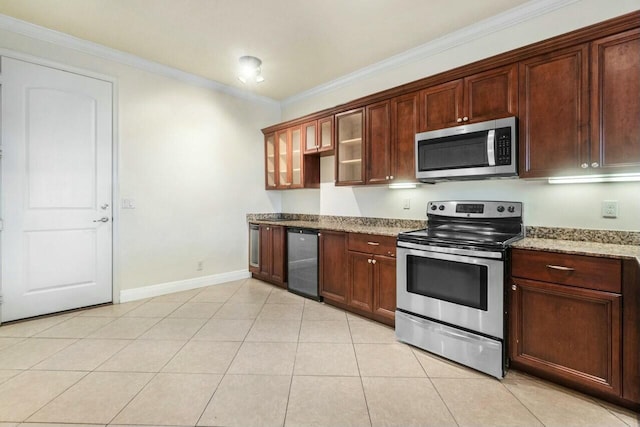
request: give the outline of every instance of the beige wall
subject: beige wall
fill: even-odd
[[[5,31],[0,31],[0,47],[115,77],[117,81],[119,156],[119,189],[121,198],[134,198],[137,206],[135,210],[121,210],[116,252],[120,275],[115,278],[117,286],[122,290],[204,276],[247,270],[247,230],[245,220],[246,212],[280,211],[280,194],[264,192],[262,127],[280,121],[280,109],[277,104],[245,100],[223,93],[186,83]],[[196,271],[198,261],[203,261],[203,271]]]
[[[453,199],[493,199],[524,201],[525,222],[529,225],[537,225],[626,230],[640,230],[640,183],[615,183],[568,185],[550,185],[543,181],[521,180],[498,180],[471,182],[441,183],[434,185],[425,185],[414,190],[390,190],[385,187],[334,187],[333,157],[322,158],[321,178],[322,184],[320,190],[301,190],[282,192],[282,209],[286,212],[317,213],[327,215],[343,215],[384,217],[425,218],[426,201]],[[289,119],[336,105],[350,100],[434,74],[620,15],[640,8],[638,0],[581,0],[550,13],[485,36],[430,57],[396,65],[330,91],[283,104],[283,119]],[[618,200],[620,210],[618,219],[605,219],[600,217],[600,205],[602,200]],[[411,210],[401,209],[405,199],[410,199]]]

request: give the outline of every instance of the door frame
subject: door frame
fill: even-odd
[[[120,290],[121,286],[120,273],[120,252],[119,231],[120,209],[119,172],[119,151],[118,88],[118,78],[89,70],[50,60],[24,53],[0,47],[0,57],[7,57],[67,72],[108,82],[112,85],[112,198],[111,202],[112,210],[112,281],[112,301],[114,305],[120,302]],[[0,314],[2,309],[2,296],[3,284],[0,276]],[[0,69],[0,89],[3,83],[2,72]],[[2,170],[2,164],[0,159],[0,174]],[[0,194],[2,189],[0,179]],[[0,239],[3,237],[0,230]],[[0,257],[0,269],[2,267]],[[2,207],[0,204],[0,213]]]

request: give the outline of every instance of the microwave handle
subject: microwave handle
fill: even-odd
[[[495,131],[496,130],[492,129],[488,131],[487,137],[487,141],[486,145],[487,147],[487,151],[488,165],[491,166],[495,166]]]

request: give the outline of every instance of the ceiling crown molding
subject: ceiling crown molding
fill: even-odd
[[[232,96],[252,101],[264,103],[276,106],[280,106],[279,102],[273,99],[262,96],[193,74],[131,54],[99,44],[78,38],[58,31],[49,29],[14,18],[0,13],[0,29],[8,31],[98,57],[116,62],[193,85],[225,93]]]
[[[512,26],[522,23],[574,3],[581,0],[532,0],[521,5],[448,34],[417,47],[406,51],[328,82],[289,97],[280,102],[283,107],[299,101],[331,91],[380,72],[398,67],[405,64],[428,58],[442,52]]]

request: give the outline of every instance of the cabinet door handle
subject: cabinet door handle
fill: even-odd
[[[598,168],[599,167],[599,163],[598,162],[594,162],[590,165],[594,168]]]
[[[469,120],[469,118],[465,116],[464,118],[463,116],[463,121],[465,121],[465,122]]]
[[[547,268],[556,270],[565,271],[575,271],[575,268],[567,267],[563,266],[551,265],[546,265]]]
[[[367,244],[373,246],[379,246],[380,244],[381,243],[368,241]]]
[[[590,166],[586,163],[583,163],[579,166],[581,166],[581,168],[585,169],[589,167]]]
[[[374,258],[372,261],[372,264],[376,264],[376,260]]]
[[[461,123],[462,122],[462,118],[457,118],[456,122]]]
[[[515,291],[517,290],[517,288],[515,284],[514,283],[511,287],[512,290]]]
[[[370,263],[372,263],[372,259],[368,259],[368,263],[372,264]]]

